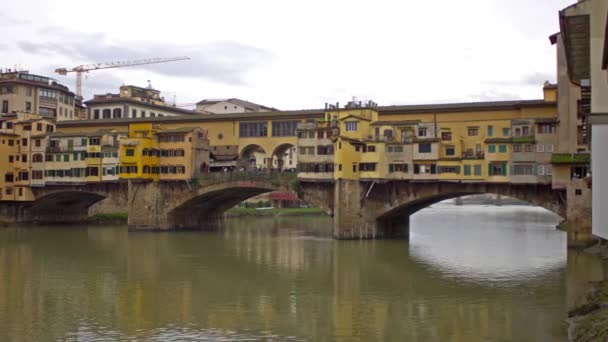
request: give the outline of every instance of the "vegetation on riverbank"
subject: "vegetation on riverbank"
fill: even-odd
[[[567,222],[565,220],[561,222],[556,226],[556,229],[562,231],[567,232],[569,230],[569,226]]]
[[[128,217],[128,213],[102,213],[91,216],[88,220],[90,223],[103,224],[123,224],[127,223]]]
[[[319,215],[323,214],[322,210],[318,208],[276,208],[264,209],[260,210],[255,208],[250,208],[236,207],[230,209],[225,213],[226,217],[237,217],[260,216],[300,216]]]
[[[591,283],[590,289],[586,296],[584,304],[568,312],[569,322],[568,336],[570,341],[580,342],[603,341],[608,341],[608,279]],[[598,244],[586,250],[584,252],[595,254],[604,259],[604,263],[608,263],[608,245],[600,245]]]

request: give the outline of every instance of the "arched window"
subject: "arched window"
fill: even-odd
[[[32,162],[34,163],[38,163],[43,162],[43,158],[42,154],[34,154],[32,157]]]
[[[116,118],[121,118],[122,116],[122,109],[118,108],[114,108],[116,109],[113,109],[113,117]]]

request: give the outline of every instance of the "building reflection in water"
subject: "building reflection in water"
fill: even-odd
[[[508,340],[559,340],[564,338],[566,259],[563,233],[550,230],[551,218],[531,214],[526,218],[521,212],[488,214],[422,211],[413,220],[411,241],[333,241],[329,236],[330,218],[232,219],[218,232],[199,232],[144,234],[128,234],[123,227],[3,229],[0,234],[0,341],[117,339],[162,340],[262,338],[272,336],[280,340],[422,340],[477,341],[502,338]],[[496,220],[508,222],[497,229]],[[445,227],[445,222],[452,222],[455,227]],[[460,227],[467,219],[468,229]],[[507,247],[498,249],[497,242]]]

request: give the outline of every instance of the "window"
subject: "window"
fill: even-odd
[[[464,176],[470,176],[471,174],[471,165],[466,164],[465,166],[464,164],[463,173],[464,171]]]
[[[140,117],[144,118],[145,116],[146,118],[146,112],[143,110],[141,110],[140,113]]]
[[[93,112],[93,119],[100,119],[100,111],[99,109],[95,109]]]
[[[326,146],[317,146],[317,155],[333,155],[334,153],[333,149],[333,145],[328,145]]]
[[[539,123],[538,126],[537,130],[539,134],[552,134],[556,133],[556,124],[552,123]]]
[[[32,108],[32,106],[31,102],[27,101],[26,104],[26,109],[24,109],[28,112],[31,112]]]
[[[295,136],[295,130],[298,122],[296,121],[273,121],[272,124],[272,136]]]
[[[383,133],[385,139],[388,140],[392,139],[393,137],[393,130],[391,129],[385,129]]]
[[[389,164],[389,172],[391,173],[398,172],[407,173],[408,171],[408,164],[404,163],[391,163],[393,164]]]
[[[526,136],[530,135],[530,131],[529,126],[522,126],[522,136]]]
[[[387,148],[387,152],[392,153],[402,153],[403,151],[403,146],[401,145],[388,145]]]
[[[477,136],[478,134],[478,128],[468,128],[468,136]]]
[[[56,117],[56,110],[57,109],[53,108],[40,107],[39,110],[40,115],[48,117]]]
[[[28,145],[28,141],[27,138],[23,138],[22,141],[22,146],[26,146]]]
[[[367,146],[367,151],[365,152],[375,152],[376,150],[375,146],[371,145],[373,146]],[[365,146],[364,147],[365,149]]]
[[[103,109],[102,114],[103,112],[103,119],[110,119],[111,117],[111,110],[109,109]]]
[[[27,154],[23,154],[22,157],[22,162],[25,162],[23,163],[27,162],[28,157]]]
[[[492,127],[491,125],[487,127],[487,135],[488,137],[492,137],[493,135],[493,125]]]
[[[87,167],[86,170],[86,176],[89,177],[95,177],[99,176],[99,168],[97,167]]]
[[[542,144],[537,144],[536,147],[536,151],[539,152],[545,152],[545,148],[543,147],[546,147]]]
[[[507,174],[506,168],[508,163],[504,162],[499,162],[497,163],[491,163],[489,164],[488,173],[489,176],[506,176]]]
[[[429,143],[419,143],[418,146],[418,152],[421,153],[431,153],[431,144]]]
[[[116,109],[113,109],[113,118],[121,118],[122,116],[122,109],[118,108],[114,108]]]
[[[534,145],[532,144],[525,144],[525,152],[534,152]]]
[[[438,169],[438,173],[442,174],[443,173],[447,173],[460,174],[460,167],[458,166],[439,166]]]
[[[428,132],[427,128],[419,128],[418,131],[418,136],[421,137],[426,137]]]
[[[349,122],[345,122],[345,130],[348,131],[357,131],[358,129],[358,121],[347,121]]]
[[[11,155],[10,154],[8,158],[9,162],[9,163],[13,163],[14,159],[15,158]]]
[[[554,150],[554,145],[552,144],[547,144],[546,147],[546,152],[552,153]]]
[[[267,130],[267,122],[241,122],[239,125],[239,131],[240,137],[259,137],[268,135]]]
[[[538,175],[545,175],[545,169],[544,165],[538,165],[537,170]]]
[[[43,89],[39,89],[39,93],[41,101],[42,100],[51,101],[55,101],[57,97],[57,92],[56,92],[52,90]]]
[[[2,113],[9,113],[9,105],[8,100],[3,100],[2,103]]]
[[[35,163],[39,163],[43,162],[43,158],[42,154],[34,154],[32,157],[32,162]]]
[[[515,136],[521,136],[521,129],[519,128],[515,128]]]
[[[534,167],[533,165],[525,164],[517,165],[517,164],[513,166],[512,175],[534,175]]]
[[[499,152],[502,153],[506,153],[507,151],[507,146],[503,144],[499,145]]]
[[[445,151],[447,156],[454,156],[455,154],[455,148],[453,147],[446,147]]]
[[[355,163],[353,163],[352,168],[353,173],[356,173],[357,171],[357,164]]]
[[[100,138],[90,138],[89,141],[89,145],[96,146],[100,145]]]
[[[32,179],[39,180],[43,179],[43,172],[40,170],[33,170],[32,173]]]
[[[359,171],[363,172],[368,171],[376,171],[376,163],[360,163],[359,166]]]
[[[125,154],[127,156],[134,156],[135,152],[134,154],[134,149],[126,149]]]
[[[474,167],[474,175],[477,176],[481,176],[482,172],[482,166],[480,165],[476,165],[472,166]]]
[[[63,157],[63,162],[69,162],[69,154],[64,154]]]
[[[488,146],[488,153],[495,153],[496,151],[496,145],[491,144],[489,145]]]
[[[14,181],[14,177],[12,173],[6,173],[5,176],[5,182],[10,183],[12,183]]]
[[[513,151],[514,152],[522,152],[522,145],[520,144],[514,144],[512,145]]]
[[[580,189],[575,189],[575,195],[577,196],[581,196],[582,194],[582,190]]]
[[[435,164],[414,164],[414,174],[436,174],[437,168]]]
[[[441,132],[441,139],[444,141],[451,141],[452,139],[452,132],[448,131],[443,131],[445,132]]]

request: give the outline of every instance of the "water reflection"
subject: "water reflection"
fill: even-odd
[[[534,340],[564,340],[565,250],[563,234],[552,229],[553,218],[517,209],[486,215],[487,211],[461,207],[461,211],[434,209],[422,211],[412,221],[412,235],[409,245],[403,241],[333,241],[330,237],[330,218],[298,218],[229,220],[220,233],[128,234],[123,227],[2,229],[0,235],[0,341],[45,340],[91,341],[96,340],[302,340],[315,341],[346,340],[439,340],[443,341]]]

